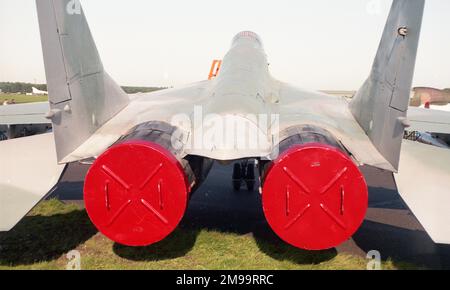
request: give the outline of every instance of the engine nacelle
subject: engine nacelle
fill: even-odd
[[[309,250],[322,250],[336,247],[351,237],[362,224],[368,207],[368,189],[364,178],[358,167],[339,145],[335,138],[328,131],[312,126],[290,128],[289,137],[280,143],[280,154],[278,158],[267,166],[263,173],[263,192],[262,197],[264,213],[268,222],[276,234],[284,241],[298,248]]]
[[[175,230],[185,213],[190,195],[195,187],[199,184],[210,168],[209,161],[194,157],[182,159],[178,156],[179,150],[175,149],[173,135],[177,130],[166,123],[146,123],[136,127],[128,134],[99,157],[91,167],[86,177],[84,189],[84,198],[87,212],[91,220],[100,232],[115,242],[129,246],[146,246],[161,241]]]

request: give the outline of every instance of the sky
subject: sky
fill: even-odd
[[[81,0],[87,18],[105,68],[120,85],[141,86],[177,86],[206,79],[213,59],[220,59],[226,54],[234,35],[243,30],[251,30],[261,35],[270,64],[271,73],[276,78],[303,88],[318,90],[357,90],[368,76],[377,49],[392,0],[270,0],[168,0],[160,1],[138,0],[117,1],[99,0]],[[16,81],[46,83],[35,4],[35,0],[0,0],[0,81]],[[414,86],[450,87],[450,31],[450,0],[427,0],[414,81]]]

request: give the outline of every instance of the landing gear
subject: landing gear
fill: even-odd
[[[242,183],[243,174],[242,173],[242,168],[240,163],[235,163],[234,166],[233,170],[232,179],[233,188],[235,191],[239,191],[241,187]]]
[[[256,181],[255,176],[255,164],[253,163],[248,163],[247,166],[246,170],[245,181],[247,188],[248,191],[254,191]]]
[[[248,191],[254,191],[255,186],[256,182],[255,171],[255,163],[251,161],[247,160],[234,164],[232,179],[233,188],[235,191],[239,191],[244,183]]]

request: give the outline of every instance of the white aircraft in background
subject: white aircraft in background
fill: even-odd
[[[435,105],[421,106],[421,108],[433,110],[448,112],[450,112],[450,104],[446,104],[448,105]]]
[[[33,87],[32,88],[32,94],[35,95],[48,95],[48,92],[46,91],[38,90],[37,88]]]
[[[362,224],[368,207],[368,187],[358,167],[368,165],[395,173],[400,194],[436,243],[450,243],[450,177],[450,150],[403,140],[405,129],[450,134],[450,115],[416,108],[407,113],[425,0],[394,0],[370,76],[352,100],[303,90],[279,81],[270,76],[268,62],[261,39],[256,33],[246,31],[237,34],[229,51],[209,79],[183,87],[146,94],[128,96],[104,70],[82,9],[68,9],[74,0],[37,0],[37,6],[49,95],[49,110],[45,115],[53,123],[53,133],[0,142],[0,230],[7,231],[14,227],[57,183],[68,163],[90,160],[94,161],[85,179],[84,198],[87,212],[92,221],[103,234],[118,243],[131,246],[148,245],[162,240],[174,230],[184,215],[190,196],[207,175],[213,161],[229,162],[252,159],[258,159],[264,213],[272,229],[286,242],[301,249],[318,250],[332,248],[349,239]],[[233,175],[234,180],[246,181],[251,186],[253,176],[250,170],[237,166]],[[17,118],[6,106],[0,112],[3,122]],[[224,129],[229,125],[237,130]]]

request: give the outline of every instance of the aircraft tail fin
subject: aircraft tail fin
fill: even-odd
[[[379,151],[394,168],[398,170],[400,151],[406,123],[406,116],[409,103],[412,83],[423,15],[425,0],[394,0],[392,6],[372,69],[371,74],[360,90],[356,94],[350,105],[351,110],[356,119]]]
[[[47,81],[51,111],[48,116],[52,121],[55,138],[58,161],[60,162],[82,144],[96,131],[125,107],[129,102],[129,97],[109,76],[104,69],[79,0],[36,0]]]

